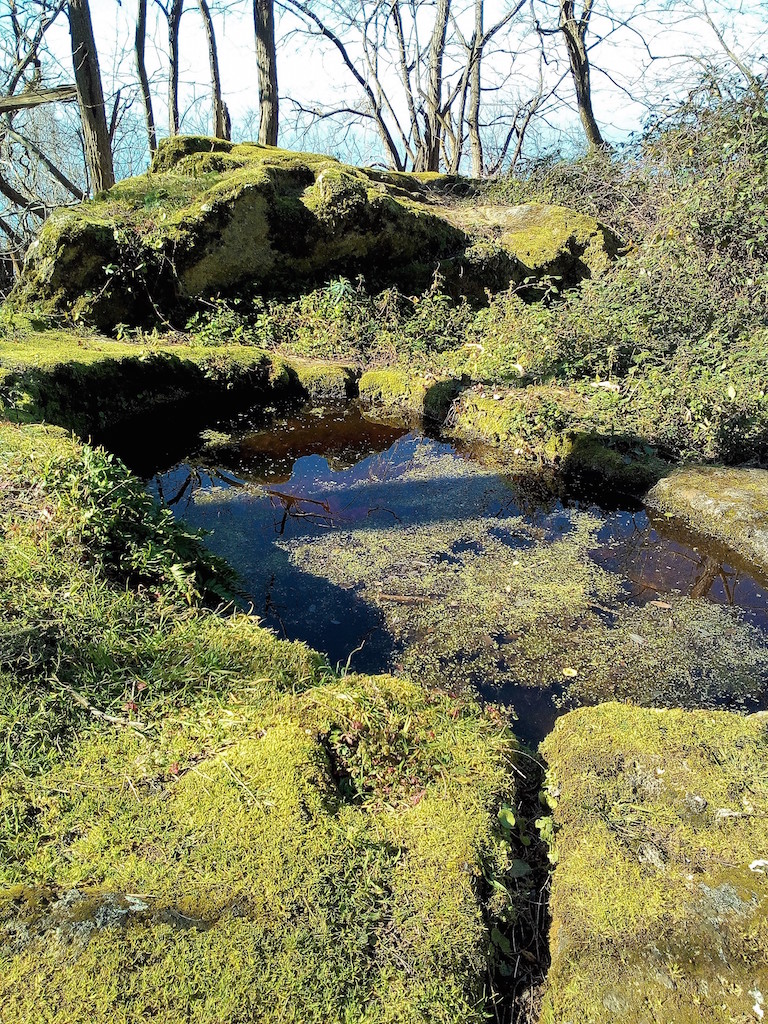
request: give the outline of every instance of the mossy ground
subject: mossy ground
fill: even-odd
[[[517,847],[496,816],[501,804],[514,806],[516,746],[502,719],[471,702],[388,677],[337,676],[305,646],[279,641],[246,615],[207,612],[194,595],[203,585],[194,539],[162,516],[147,537],[141,495],[118,467],[51,428],[2,425],[0,431],[2,632],[0,804],[0,1000],[3,1022],[143,1021],[149,1013],[166,1021],[244,1019],[340,1021],[485,1020],[491,996],[486,969],[503,954],[505,920],[514,922],[514,882],[506,877]]]
[[[573,712],[561,719],[542,748],[549,764],[548,791],[553,816],[541,824],[552,839],[552,857],[556,861],[551,898],[551,967],[542,1019],[545,1024],[666,1021],[721,1024],[759,1020],[768,988],[768,863],[768,723],[764,715],[747,717],[718,713],[646,710],[607,703],[601,707]]]
[[[81,437],[98,436],[124,419],[178,403],[197,402],[196,415],[208,409],[209,422],[218,414],[233,414],[241,407],[309,397],[318,400],[344,399],[356,391],[358,372],[353,365],[306,359],[286,359],[249,344],[202,342],[191,335],[141,335],[115,340],[93,332],[50,328],[11,314],[0,327],[0,414],[16,422],[47,422],[76,431]]]

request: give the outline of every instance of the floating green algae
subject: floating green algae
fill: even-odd
[[[397,662],[404,672],[433,685],[564,687],[572,698],[592,702],[618,697],[648,704],[695,706],[755,693],[764,683],[767,651],[764,638],[734,610],[678,594],[642,605],[628,599],[621,576],[602,567],[592,555],[603,520],[594,513],[574,508],[555,522],[505,510],[498,484],[480,465],[448,454],[437,456],[421,451],[392,484],[359,483],[371,505],[386,506],[386,493],[408,487],[408,521],[378,520],[280,544],[302,571],[324,577],[380,608],[397,646]]]

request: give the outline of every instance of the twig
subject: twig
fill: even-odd
[[[75,701],[88,711],[92,715],[98,719],[118,726],[131,728],[139,732],[144,732],[151,728],[151,726],[142,722],[121,717],[109,715],[94,706],[81,694],[68,685],[62,682],[55,677],[51,677],[52,681],[54,682],[73,697]]]

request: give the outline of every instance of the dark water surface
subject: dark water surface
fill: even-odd
[[[355,586],[337,584],[301,569],[290,557],[285,544],[334,530],[347,543],[366,543],[366,531],[445,523],[473,516],[495,517],[503,533],[505,522],[523,515],[543,540],[569,532],[575,508],[597,515],[602,523],[590,556],[602,567],[618,575],[626,601],[641,604],[679,593],[739,609],[744,619],[768,634],[768,602],[765,585],[747,564],[734,564],[733,554],[639,508],[615,508],[615,501],[578,501],[524,480],[505,477],[477,462],[473,473],[460,472],[474,454],[417,430],[371,422],[352,402],[257,418],[247,416],[191,439],[180,430],[159,449],[127,437],[119,454],[147,477],[149,490],[191,526],[210,531],[206,544],[236,567],[252,610],[282,637],[302,640],[327,654],[330,663],[369,673],[396,669],[400,651],[387,626],[381,604],[362,599]],[[558,713],[562,687],[536,689],[507,681],[500,687],[482,678],[473,680],[482,696],[514,706],[521,737],[533,743],[546,734]],[[411,472],[416,461],[422,468],[432,460],[442,468],[438,476]],[[409,616],[407,604],[398,614]]]

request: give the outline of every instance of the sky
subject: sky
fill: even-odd
[[[658,0],[654,3],[596,0],[592,35],[607,36],[592,50],[594,108],[607,138],[616,144],[642,128],[649,106],[684,97],[702,69],[689,56],[711,56],[719,62],[728,61],[704,16],[704,4],[729,45],[758,68],[768,49],[768,0],[737,2],[710,0]],[[374,135],[358,130],[347,134],[331,120],[307,134],[300,131],[292,99],[305,107],[359,104],[360,91],[328,42],[297,33],[298,21],[285,13],[278,13],[278,70],[281,105],[281,145],[324,150],[357,162],[372,163],[383,157]],[[253,114],[258,106],[253,23],[249,0],[230,0],[228,13],[214,13],[224,94],[237,137],[255,135]],[[499,117],[499,133],[506,133],[510,111],[530,95],[539,72],[530,9],[526,6],[483,65],[489,113]],[[132,45],[136,0],[90,0],[105,94],[112,97],[117,89],[135,82]],[[208,62],[203,26],[195,0],[187,0],[181,24],[182,131],[207,133],[210,129],[210,92]],[[582,144],[564,50],[558,46],[544,71],[552,83],[562,79],[557,95],[545,108],[545,117],[531,143],[539,147],[575,147]],[[167,119],[167,32],[156,0],[150,0],[150,29],[147,42],[147,57],[157,120],[162,128]],[[69,71],[69,42],[65,17],[50,32],[49,43],[65,74]],[[532,0],[542,25],[556,24],[555,13],[545,0]],[[508,0],[486,0],[486,26],[505,11]],[[398,107],[398,83],[390,78],[388,85]],[[460,8],[455,0],[459,27],[469,28]],[[135,103],[132,113],[140,117],[140,108]],[[332,6],[339,0],[322,0]]]

